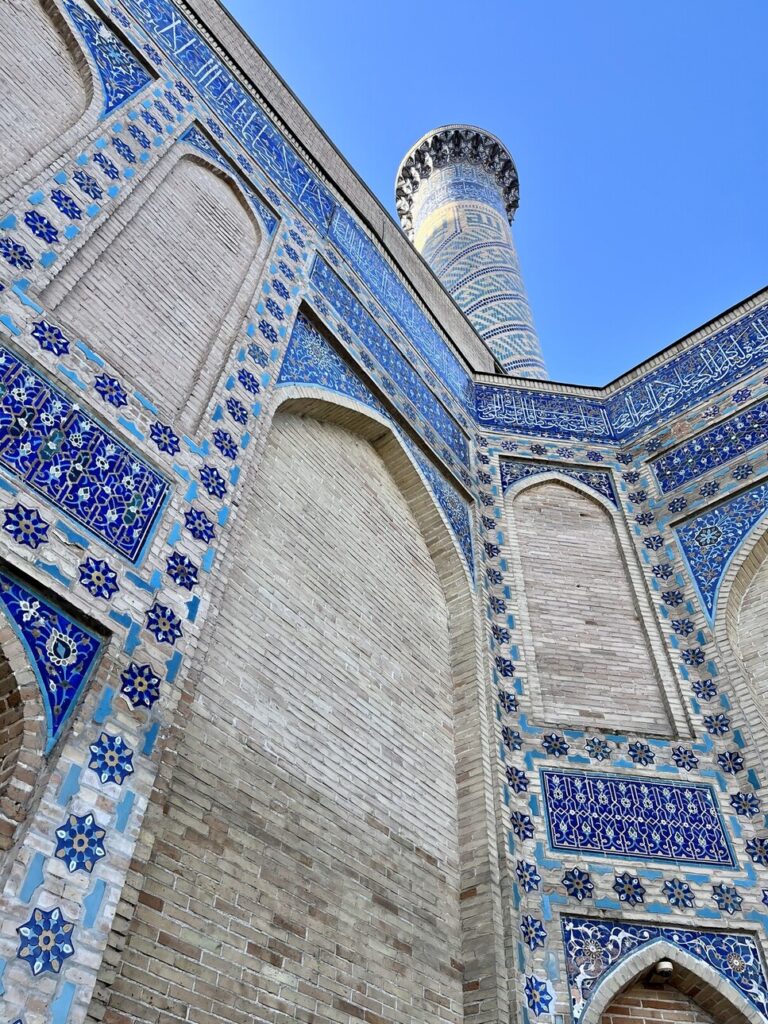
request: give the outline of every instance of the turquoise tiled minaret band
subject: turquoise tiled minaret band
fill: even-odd
[[[508,374],[546,379],[547,373],[522,279],[510,225],[519,201],[518,175],[514,162],[503,144],[495,136],[468,125],[448,125],[427,134],[410,150],[400,166],[396,180],[396,204],[403,228]]]

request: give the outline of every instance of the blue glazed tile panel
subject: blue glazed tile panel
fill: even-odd
[[[0,347],[0,465],[39,493],[42,497],[86,527],[109,546],[132,561],[138,560],[170,492],[170,483],[140,457],[126,447],[61,391],[34,372],[6,347]]]
[[[637,777],[588,772],[541,769],[541,780],[551,849],[565,853],[577,852],[640,860],[674,861],[700,865],[734,866],[734,860],[712,788],[706,784],[661,782]]]

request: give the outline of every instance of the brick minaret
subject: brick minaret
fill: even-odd
[[[522,279],[510,225],[519,201],[518,175],[514,162],[503,144],[492,135],[468,125],[448,125],[427,134],[410,150],[400,166],[396,181],[396,203],[403,228],[508,374],[537,378],[548,377]]]

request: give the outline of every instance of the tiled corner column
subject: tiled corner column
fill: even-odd
[[[404,230],[508,373],[521,376],[546,379],[547,373],[521,274],[510,223],[518,203],[518,180],[514,162],[496,138],[471,127],[459,126],[439,130],[418,143],[401,165],[397,181],[397,204]]]

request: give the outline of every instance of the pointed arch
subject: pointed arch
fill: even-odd
[[[691,735],[691,730],[633,546],[618,510],[605,496],[583,482],[555,469],[515,481],[505,492],[509,561],[515,580],[513,590],[523,634],[529,680],[539,719],[542,724],[614,730],[660,736]]]
[[[765,639],[768,634],[768,605],[765,600],[768,589],[768,514],[747,533],[732,557],[720,582],[714,616],[715,639],[722,654],[727,676],[735,690],[744,716],[745,723],[763,757],[768,757],[768,668],[768,650],[765,646]]]
[[[459,544],[444,513],[440,507],[416,458],[400,433],[383,413],[348,396],[310,385],[281,385],[277,391],[272,416],[282,411],[308,415],[321,421],[334,422],[347,427],[370,441],[381,456],[414,511],[432,558],[438,568],[444,588],[453,590],[453,585],[448,585],[456,568],[452,561],[455,554],[459,559],[459,566],[472,591],[473,582]]]
[[[717,1024],[765,1024],[765,1018],[726,977],[718,972],[708,963],[695,957],[664,939],[658,938],[618,962],[614,968],[606,973],[591,992],[588,1000],[578,1015],[578,1024],[601,1024],[603,1015],[616,996],[640,978],[661,960],[670,960],[676,967],[676,985],[685,993],[696,993],[694,999],[706,1012],[711,1012]]]
[[[7,851],[13,846],[42,781],[47,737],[46,714],[35,672],[22,643],[1,606],[0,608],[0,851]],[[0,887],[12,862],[7,857],[0,874]]]
[[[149,825],[165,850],[172,844],[195,878],[212,867],[229,890],[224,913],[257,907],[245,933],[233,919],[230,938],[260,930],[263,939],[232,955],[233,970],[246,955],[255,969],[272,955],[289,920],[293,946],[334,963],[353,949],[357,972],[381,991],[411,975],[443,997],[461,1002],[463,979],[469,1003],[495,1004],[494,1019],[508,1016],[492,767],[492,717],[478,602],[451,532],[412,461],[383,415],[319,388],[288,386],[272,395],[263,415],[271,421],[254,448],[227,559],[217,580],[209,637],[201,642],[195,695],[189,694],[170,791],[163,801],[171,820]],[[131,929],[113,989],[117,1000],[131,983],[132,957],[141,955],[143,917],[164,869],[151,858]],[[260,874],[232,876],[232,849],[259,847]],[[195,738],[199,734],[219,751],[212,789],[201,773]],[[323,993],[320,999],[346,1009],[358,994]],[[267,827],[252,825],[266,797],[275,806]],[[193,802],[183,796],[190,771],[201,781]],[[174,833],[176,807],[188,818],[184,837]],[[434,1005],[416,1007],[414,1019],[433,1019]],[[376,956],[372,950],[394,941],[393,959]],[[224,844],[217,824],[223,812],[229,837]],[[207,805],[201,832],[196,827],[198,805]],[[163,911],[172,921],[176,910],[171,896]],[[283,966],[287,980],[294,970],[289,956]],[[279,921],[267,912],[279,904]]]
[[[97,122],[101,103],[99,91],[94,88],[94,67],[55,0],[5,0],[0,6],[0,93],[4,98],[0,108],[0,134],[4,140],[0,152],[0,199],[7,198],[32,175],[65,152]]]
[[[108,219],[80,244],[64,267],[51,269],[55,275],[42,292],[42,302],[66,329],[69,325],[131,382],[141,380],[145,391],[167,417],[178,416],[181,429],[191,434],[197,428],[254,295],[270,241],[236,179],[188,145],[180,143],[136,187]]]

